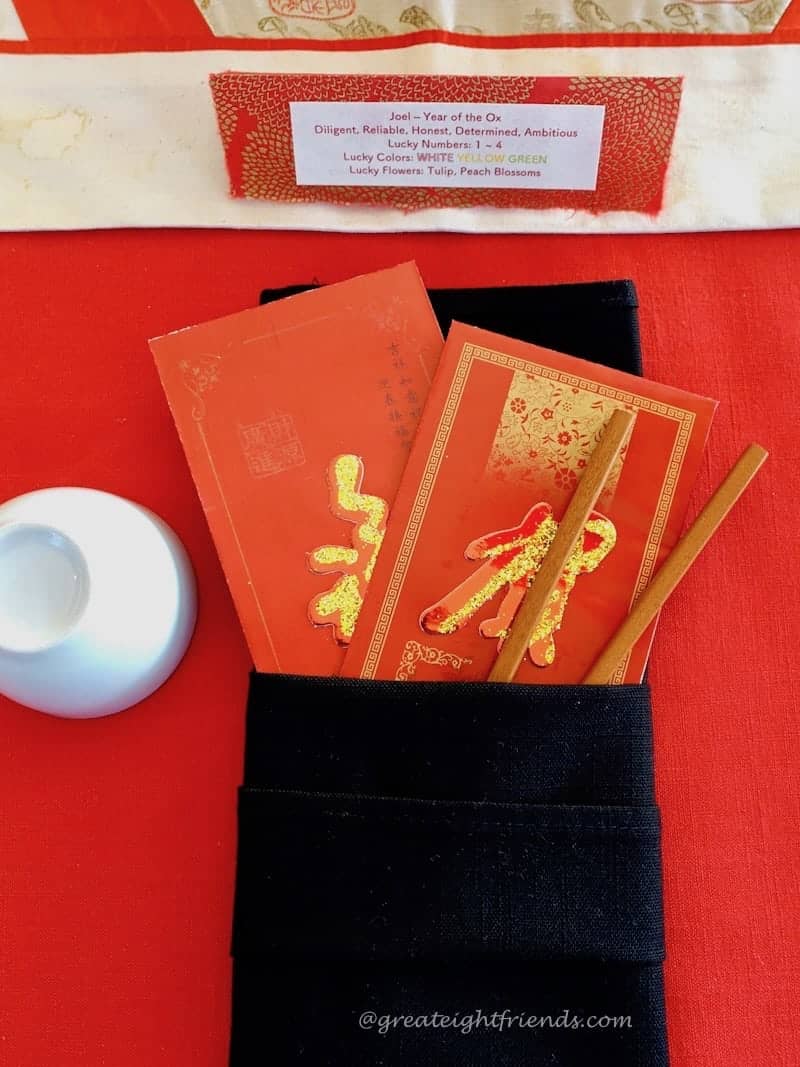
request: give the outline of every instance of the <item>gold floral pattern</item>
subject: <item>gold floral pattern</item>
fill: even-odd
[[[421,31],[442,29],[441,24],[419,5],[413,5],[403,11],[399,17],[399,23],[406,26],[411,30],[416,30]]]
[[[503,0],[502,4],[489,4],[482,0],[464,0],[450,5],[436,0],[420,5],[387,0],[198,0],[194,1],[217,36],[268,37],[307,39],[371,39],[388,36],[442,30],[459,33],[510,36],[551,34],[634,33],[745,34],[771,32],[788,6],[790,0],[724,0],[720,3],[652,0],[543,0],[534,6],[531,0]]]
[[[359,16],[348,24],[342,25],[331,23],[331,29],[339,36],[344,39],[370,39],[392,35],[392,31],[386,26],[368,19],[363,16]]]
[[[423,664],[435,665],[441,667],[450,668],[455,677],[462,667],[473,662],[470,658],[460,657],[452,653],[442,651],[414,640],[409,640],[405,646],[395,676],[395,680],[406,681],[416,674],[418,665]]]
[[[632,408],[591,391],[555,380],[515,371],[512,379],[487,464],[487,471],[499,481],[528,482],[540,492],[544,486],[549,488],[548,499],[558,505],[564,504],[571,495],[613,411],[618,407]],[[621,451],[597,505],[601,511],[609,508],[614,497],[627,450],[626,444]]]

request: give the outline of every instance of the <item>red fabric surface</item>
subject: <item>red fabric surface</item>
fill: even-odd
[[[60,41],[57,51],[68,51],[63,42],[75,36],[97,43],[101,40],[122,37],[133,39],[150,37],[157,34],[170,35],[193,35],[201,39],[212,36],[212,32],[194,0],[139,0],[135,3],[122,3],[118,0],[93,0],[88,4],[73,5],[53,0],[12,0],[30,41],[43,40]]]
[[[240,777],[248,661],[245,646],[148,350],[145,338],[256,303],[259,289],[318,277],[330,281],[416,257],[429,285],[534,283],[631,276],[639,286],[646,367],[649,375],[722,400],[694,500],[697,508],[748,440],[757,439],[773,452],[763,472],[663,613],[652,661],[659,795],[663,807],[669,1024],[674,1067],[796,1066],[800,1061],[796,1008],[799,961],[800,802],[797,647],[799,614],[793,571],[800,455],[797,430],[800,233],[589,237],[334,236],[269,233],[143,231],[0,235],[3,358],[0,397],[0,463],[5,497],[51,484],[86,484],[131,496],[160,512],[183,537],[197,569],[201,599],[198,632],[182,668],[149,702],[117,717],[85,722],[62,721],[0,702],[0,1061],[13,1067],[224,1067],[229,1016],[229,934],[234,869],[235,789]]]

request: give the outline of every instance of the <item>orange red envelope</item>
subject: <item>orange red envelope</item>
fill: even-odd
[[[327,675],[338,673],[381,545],[390,501],[394,498],[442,346],[441,334],[415,264],[405,264],[173,333],[149,342],[257,670]]]

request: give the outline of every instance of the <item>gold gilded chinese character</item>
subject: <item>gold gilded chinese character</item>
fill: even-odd
[[[342,644],[348,644],[352,637],[361,607],[383,541],[389,505],[382,498],[361,493],[365,466],[359,456],[345,453],[334,458],[329,465],[328,480],[331,510],[337,517],[354,524],[350,545],[323,545],[308,555],[309,568],[319,574],[335,573],[341,575],[329,590],[314,597],[308,607],[309,617],[314,624],[332,626],[336,640]]]
[[[487,535],[470,543],[465,551],[466,559],[486,561],[473,574],[435,604],[425,610],[419,621],[426,632],[447,635],[463,627],[478,611],[501,591],[506,590],[497,615],[480,623],[479,631],[483,637],[498,638],[501,647],[527,589],[531,584],[558,529],[549,503],[537,503],[527,514],[519,526]],[[595,570],[613,548],[616,540],[616,531],[610,520],[593,511],[585,526],[583,535],[562,573],[552,597],[529,643],[529,655],[534,664],[545,668],[555,660],[555,633],[561,626],[568,599],[578,576]]]

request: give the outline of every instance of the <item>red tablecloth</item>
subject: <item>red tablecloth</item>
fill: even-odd
[[[639,287],[646,371],[651,376],[722,399],[694,502],[698,507],[746,442],[755,438],[773,451],[767,466],[663,614],[652,660],[659,796],[663,807],[669,1026],[674,1067],[798,1067],[797,992],[800,969],[800,806],[796,575],[800,289],[800,232],[612,238],[304,235],[275,233],[141,232],[0,235],[3,358],[0,397],[0,466],[6,498],[43,485],[84,484],[128,495],[161,513],[184,538],[198,573],[201,602],[196,638],[179,672],[149,702],[117,717],[85,722],[60,721],[7,703],[0,704],[0,1063],[22,1067],[225,1067],[229,1018],[229,938],[235,850],[235,789],[240,778],[248,655],[145,341],[149,336],[254,305],[261,286],[341,278],[415,257],[430,286],[549,282],[631,276]]]

